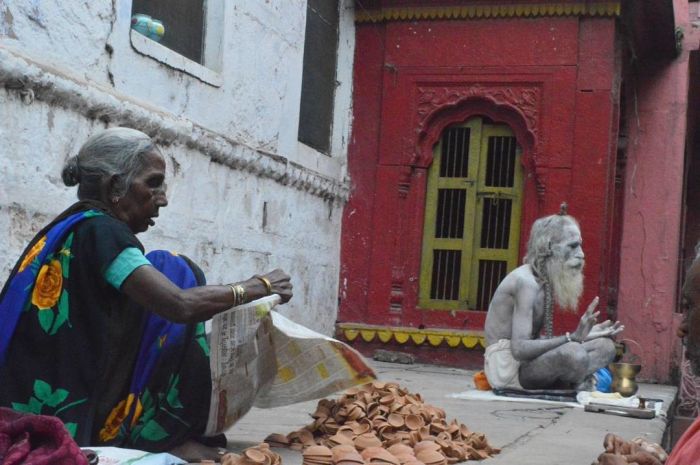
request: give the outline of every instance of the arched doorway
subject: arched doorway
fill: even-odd
[[[521,150],[510,127],[504,124],[498,124],[484,116],[476,116],[461,124],[446,127],[434,148],[433,163],[428,170],[418,304],[420,308],[436,310],[469,310],[486,311],[494,291],[504,276],[518,265],[523,192],[523,170],[521,160]]]

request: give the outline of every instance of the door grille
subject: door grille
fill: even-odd
[[[442,300],[457,300],[459,297],[459,286],[461,270],[461,250],[443,250],[437,249],[433,251],[433,266],[431,291],[430,295],[431,299]]]
[[[493,295],[497,287],[501,281],[507,274],[507,262],[503,261],[487,260],[480,260],[479,263],[477,309],[486,311],[487,310]]]
[[[516,141],[514,137],[493,136],[488,139],[487,163],[486,170],[485,185],[489,187],[513,187],[515,178],[516,148]]]
[[[442,148],[440,170],[440,177],[444,177],[451,178],[451,177],[464,178],[468,177],[469,173],[468,167],[469,157],[469,148],[470,128],[463,128],[451,128],[447,130],[442,139]]]
[[[480,247],[488,249],[508,249],[511,225],[512,199],[484,198],[482,221]]]
[[[462,238],[464,233],[465,208],[466,198],[466,190],[462,189],[438,189],[438,201],[436,219],[435,238]]]

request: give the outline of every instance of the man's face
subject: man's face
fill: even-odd
[[[553,257],[547,262],[547,272],[556,301],[561,307],[575,310],[583,290],[583,275],[584,255],[581,247],[582,241],[579,228],[574,223],[568,223],[563,227],[556,243],[552,244]]]
[[[686,354],[696,375],[700,375],[700,260],[696,259],[687,274],[682,291],[682,306],[684,314],[684,321],[681,328],[684,333],[686,344]]]
[[[565,268],[573,270],[581,271],[584,264],[584,254],[582,248],[582,240],[579,228],[574,223],[569,223],[563,227],[562,232],[561,239],[552,246],[555,258],[563,262]]]

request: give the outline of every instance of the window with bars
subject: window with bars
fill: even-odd
[[[512,132],[507,126],[493,124],[488,120],[480,117],[471,119],[462,125],[448,128],[434,149],[434,159],[428,175],[421,270],[419,305],[424,308],[437,309],[452,309],[487,310],[494,291],[506,274],[517,266],[518,258],[523,175],[520,160],[520,151]]]

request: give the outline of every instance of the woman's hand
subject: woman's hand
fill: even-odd
[[[292,291],[293,287],[291,283],[291,277],[282,270],[280,269],[276,269],[268,273],[260,275],[268,280],[271,285],[271,294],[278,294],[281,298],[282,303],[286,303],[291,299],[293,295]]]
[[[599,297],[595,297],[588,307],[585,313],[581,317],[579,324],[575,332],[571,334],[571,339],[578,342],[586,341],[589,334],[596,323],[600,311],[595,311],[599,302]]]

